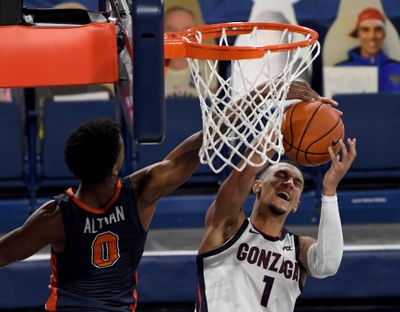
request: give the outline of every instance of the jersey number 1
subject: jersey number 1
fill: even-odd
[[[265,284],[261,300],[261,304],[263,307],[267,307],[268,303],[268,302],[272,288],[274,282],[274,278],[269,276],[265,275],[263,281]]]
[[[111,232],[105,232],[97,235],[93,241],[92,246],[92,263],[95,267],[100,268],[109,267],[113,265],[120,257],[118,241],[119,239],[117,235]]]

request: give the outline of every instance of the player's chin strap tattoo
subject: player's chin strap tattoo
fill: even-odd
[[[336,195],[334,196],[322,196],[322,202],[320,222],[318,232],[318,241],[310,246],[307,253],[308,266],[311,276],[318,278],[324,278],[336,274],[339,268],[343,253],[343,237],[338,205]]]

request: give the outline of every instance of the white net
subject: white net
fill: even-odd
[[[276,163],[284,152],[280,127],[283,119],[287,95],[292,81],[299,77],[319,54],[320,47],[318,41],[314,43],[308,46],[287,51],[276,52],[266,51],[265,56],[259,59],[230,61],[230,74],[226,79],[219,73],[218,60],[201,60],[189,58],[188,62],[200,101],[203,125],[203,145],[200,151],[200,159],[202,164],[208,164],[215,173],[221,172],[227,165],[241,172],[246,165],[261,166],[267,162]],[[260,33],[270,38],[277,38],[277,42],[271,44],[292,43],[307,39],[305,35],[286,30],[281,31],[271,30],[260,30],[255,27],[248,37],[248,46],[256,46],[265,45],[265,42],[259,42]],[[229,40],[223,27],[219,40],[219,45],[229,46]],[[210,88],[214,79],[218,81],[219,86],[217,90]],[[202,34],[197,31],[196,36],[198,43],[202,43]],[[253,68],[251,76],[246,71],[249,67]]]

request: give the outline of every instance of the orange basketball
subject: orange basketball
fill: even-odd
[[[331,160],[328,152],[328,148],[331,144],[336,152],[340,148],[339,139],[344,139],[344,124],[338,111],[333,108],[329,104],[325,104],[320,102],[301,102],[301,103],[291,106],[286,113],[281,126],[281,130],[283,137],[283,143],[286,155],[291,159],[304,166],[315,166],[323,164]]]

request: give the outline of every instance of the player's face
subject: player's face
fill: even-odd
[[[369,19],[361,22],[358,29],[358,37],[360,42],[361,56],[366,57],[374,57],[380,52],[385,35],[384,23],[380,20],[374,19]]]
[[[304,179],[299,169],[291,164],[285,163],[279,163],[269,168],[262,178],[260,192],[260,198],[262,205],[266,207],[275,215],[284,215],[296,210],[300,201],[300,197],[304,186]]]

